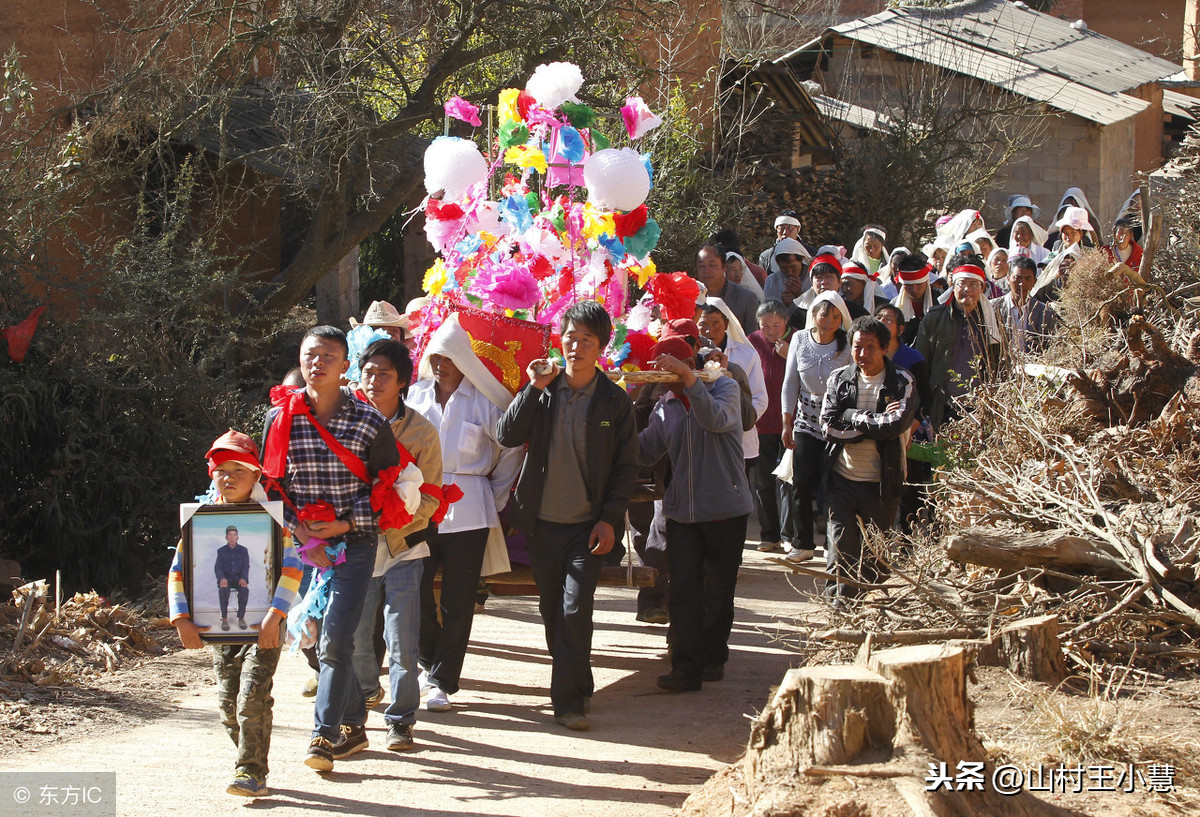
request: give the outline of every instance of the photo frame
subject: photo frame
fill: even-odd
[[[282,558],[283,539],[281,502],[205,505],[187,503],[180,506],[182,579],[190,616],[197,626],[211,628],[200,637],[212,643],[251,643],[257,641],[259,626],[270,608]]]

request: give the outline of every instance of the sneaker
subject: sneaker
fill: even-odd
[[[254,798],[269,796],[269,791],[265,784],[265,778],[246,772],[238,772],[225,791],[229,794]]]
[[[564,726],[568,729],[574,731],[589,731],[591,728],[591,723],[587,716],[581,712],[569,712],[554,718],[555,722]]]
[[[301,694],[305,697],[315,697],[317,691],[319,676],[315,674],[303,683]]]
[[[427,671],[422,669],[419,674],[419,684],[420,694],[424,695],[435,686],[434,685]]]
[[[724,664],[709,665],[705,667],[702,673],[702,682],[715,682],[723,680],[724,674]]]
[[[228,621],[225,617],[220,620],[220,626],[221,630],[226,631],[230,630],[230,626]]]
[[[657,624],[669,624],[669,613],[665,608],[659,607],[654,608],[649,608],[644,611],[639,611],[636,617],[636,620],[648,623]]]
[[[409,724],[393,723],[389,725],[386,742],[386,748],[390,751],[400,752],[414,750],[415,746],[413,738],[413,727]]]
[[[381,685],[377,685],[376,690],[371,693],[366,699],[366,708],[369,710],[374,708],[382,702],[385,692]]]
[[[756,547],[757,551],[766,553],[767,552],[774,552],[782,549],[781,543],[777,541],[767,542],[769,541],[763,541]]]
[[[452,711],[452,707],[448,694],[436,686],[431,688],[425,705],[427,710],[431,711],[440,712]]]
[[[334,765],[333,747],[329,740],[321,736],[312,738],[304,761],[305,765],[315,770],[327,772],[332,770]]]
[[[801,549],[793,547],[786,555],[786,560],[796,563],[801,563],[806,562],[814,558],[815,554],[814,550],[810,549]]]
[[[674,669],[669,673],[658,677],[657,682],[658,689],[668,692],[680,692],[699,691],[702,687],[702,680],[689,678],[680,670]]]
[[[353,725],[342,724],[339,740],[332,747],[332,757],[336,760],[340,760],[363,751],[370,745],[365,732],[365,724]]]

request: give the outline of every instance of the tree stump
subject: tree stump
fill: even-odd
[[[1048,615],[1018,621],[1003,628],[998,635],[1000,657],[1008,668],[1022,677],[1051,684],[1058,684],[1067,676],[1068,672],[1059,640],[1059,622],[1057,616]]]
[[[853,665],[836,665],[789,670],[767,708],[753,721],[748,749],[744,759],[745,777],[751,796],[756,796],[764,785],[775,779],[794,777],[798,769],[814,766],[824,766],[889,760],[896,729],[894,709],[889,699],[889,682],[867,668]]]
[[[961,648],[935,644],[902,647],[874,652],[866,657],[866,665],[884,678],[893,682],[890,688],[893,704],[897,712],[897,743],[915,744],[927,750],[933,760],[946,762],[952,769],[960,760],[977,761],[984,759],[984,750],[973,729],[973,708],[966,695],[967,651]]]

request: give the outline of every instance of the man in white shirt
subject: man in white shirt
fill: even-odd
[[[443,480],[460,488],[463,498],[451,504],[429,539],[429,554],[425,560],[421,592],[420,663],[423,668],[422,684],[430,690],[425,707],[432,711],[451,711],[450,695],[456,694],[473,621],[475,597],[490,539],[494,556],[508,566],[498,514],[506,504],[521,463],[522,450],[502,448],[495,439],[495,424],[513,397],[488,370],[472,350],[470,337],[452,314],[432,336],[421,361],[419,382],[411,388],[407,403],[437,429],[442,443]],[[440,568],[442,575],[440,602],[434,600],[434,578]]]
[[[1056,320],[1054,311],[1043,302],[1029,296],[1037,280],[1037,266],[1031,258],[1017,258],[1010,274],[1010,292],[991,301],[998,319],[1006,327],[1013,353],[1026,353],[1043,347],[1049,335],[1053,334]]]

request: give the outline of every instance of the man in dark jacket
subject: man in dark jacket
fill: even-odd
[[[977,383],[993,378],[1001,362],[1001,334],[992,304],[982,298],[985,278],[982,261],[976,254],[962,254],[951,261],[953,296],[948,303],[935,306],[921,322],[913,347],[928,361],[930,369],[931,399],[926,412],[935,433],[946,420],[958,416],[954,399],[971,392]]]
[[[892,337],[888,327],[873,317],[858,318],[851,327],[851,347],[854,363],[835,371],[831,376],[822,407],[821,424],[827,443],[825,500],[828,511],[828,531],[826,548],[827,572],[871,583],[879,579],[880,567],[874,558],[863,552],[859,520],[882,530],[890,529],[896,521],[905,475],[905,435],[910,429],[918,401],[912,375],[897,367],[884,355]],[[826,587],[825,593],[836,598],[858,595],[860,589],[834,581]]]
[[[566,310],[560,326],[566,368],[562,372],[545,360],[534,360],[527,369],[530,380],[496,424],[496,438],[503,447],[529,445],[513,498],[513,523],[528,536],[532,570],[541,595],[539,604],[552,661],[551,696],[556,722],[576,731],[591,729],[587,714],[594,686],[590,665],[593,600],[604,555],[611,551],[620,532],[637,473],[637,443],[632,405],[628,395],[595,367],[612,334],[611,318],[596,301],[583,301]]]
[[[240,629],[246,630],[245,616],[249,593],[249,554],[247,549],[239,543],[239,532],[235,526],[229,525],[225,531],[226,545],[219,549],[215,563],[214,570],[218,585],[218,593],[221,616],[220,625],[222,630],[229,630],[228,615],[228,605],[231,591],[236,592],[237,602],[237,621]]]

